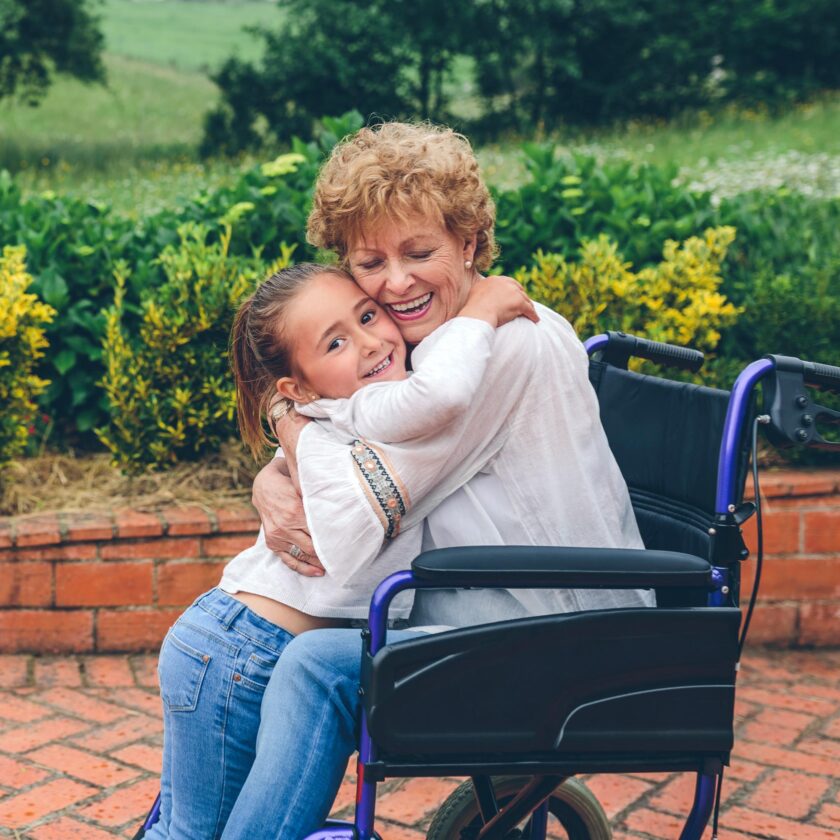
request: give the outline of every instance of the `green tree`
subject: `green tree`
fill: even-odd
[[[105,75],[101,56],[104,42],[99,26],[99,19],[93,8],[93,0],[0,0],[0,98],[15,96],[34,105],[43,97],[51,82],[54,73],[68,74],[86,82],[102,82]]]
[[[311,134],[314,122],[322,115],[341,113],[354,109],[368,117],[399,118],[418,116],[446,120],[445,80],[457,49],[462,45],[471,13],[470,4],[455,4],[442,0],[372,0],[363,4],[353,0],[279,0],[286,21],[277,31],[257,30],[265,45],[261,62],[253,63],[231,57],[213,77],[222,92],[222,102],[205,117],[204,153],[226,152]]]
[[[702,104],[707,98],[705,84],[720,46],[715,34],[720,27],[724,4],[715,0],[674,3],[670,0],[641,0],[636,4],[621,0],[475,0],[476,37],[469,42],[476,66],[476,84],[485,102],[486,126],[531,130],[538,126],[555,127],[560,121],[595,122],[642,114],[666,115],[688,106]]]

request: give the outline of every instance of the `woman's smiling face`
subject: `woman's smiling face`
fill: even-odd
[[[421,217],[400,221],[381,222],[365,232],[348,252],[349,267],[359,286],[369,295],[386,308],[397,324],[404,339],[411,344],[418,343],[436,328],[456,315],[465,303],[470,288],[477,275],[473,269],[465,267],[465,261],[472,261],[475,250],[475,238],[466,242],[456,237],[438,222]]]

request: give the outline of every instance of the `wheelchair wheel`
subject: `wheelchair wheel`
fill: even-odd
[[[571,778],[560,784],[550,796],[547,838],[554,840],[611,840],[612,834],[608,819],[597,799],[581,781]],[[427,835],[427,840],[465,840],[476,834],[483,825],[475,799],[472,782],[468,780],[457,788],[445,801],[433,819]],[[493,778],[498,803],[502,805],[511,800],[522,787],[529,781],[531,777],[510,776]]]

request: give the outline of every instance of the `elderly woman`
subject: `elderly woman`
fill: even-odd
[[[304,574],[328,574],[344,581],[375,560],[383,545],[401,528],[424,521],[423,549],[480,544],[559,545],[642,547],[626,488],[599,423],[597,402],[587,379],[587,355],[566,320],[539,306],[539,324],[519,318],[499,329],[481,388],[466,413],[439,433],[402,445],[365,440],[343,447],[300,419],[283,418],[277,429],[293,475],[297,469],[303,502],[276,462],[263,470],[255,485],[254,499],[264,521],[269,543],[287,564]],[[386,308],[418,355],[425,337],[457,314],[473,284],[496,282],[481,277],[494,260],[494,207],[466,140],[447,129],[393,123],[365,129],[338,145],[319,176],[308,230],[311,243],[335,251],[362,289]],[[314,630],[298,636],[281,655],[264,696],[256,759],[227,823],[223,838],[300,838],[319,827],[329,811],[357,737],[360,646],[358,630]],[[600,591],[435,591],[418,591],[410,624],[454,627],[546,613],[651,604],[649,593]],[[394,641],[415,635],[411,630],[394,632]]]

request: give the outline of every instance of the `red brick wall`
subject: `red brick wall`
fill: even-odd
[[[764,535],[764,562],[759,600],[750,632],[750,641],[785,646],[840,646],[840,471],[800,472],[787,471],[760,475],[763,503]],[[744,600],[751,589],[755,567],[754,557],[757,546],[754,516],[744,528],[745,539],[753,555],[743,566],[742,590]]]
[[[169,626],[194,597],[218,582],[224,562],[252,543],[259,524],[253,511],[246,507],[208,512],[194,508],[170,508],[154,514],[124,511],[109,516],[49,515],[0,521],[0,653],[21,652],[81,653],[155,650]],[[753,622],[750,641],[789,646],[840,646],[840,472],[793,472],[765,473],[762,479],[765,521],[765,565],[761,598]],[[744,592],[751,585],[754,562],[751,558],[744,566]],[[746,529],[747,544],[755,551],[754,519]]]
[[[109,516],[47,515],[14,520],[0,520],[0,653],[21,652],[77,653],[155,650],[178,615],[197,595],[216,584],[226,561],[253,542],[260,523],[253,510],[244,506],[207,513],[199,508],[171,508],[152,514],[125,510]]]

